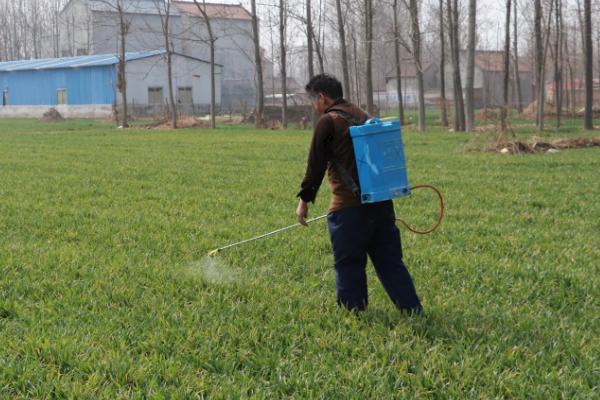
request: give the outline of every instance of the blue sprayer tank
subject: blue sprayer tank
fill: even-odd
[[[370,119],[363,125],[350,127],[350,132],[354,149],[359,178],[359,184],[361,191],[361,203],[374,203],[410,195],[410,189],[407,176],[400,120],[384,121],[377,119]]]

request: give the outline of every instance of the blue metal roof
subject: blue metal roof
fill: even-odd
[[[24,60],[4,62],[0,62],[0,72],[58,69],[93,67],[114,65],[119,62],[118,56],[114,54],[105,54],[103,55],[80,56],[74,57]],[[166,53],[166,50],[152,50],[154,51],[131,52],[126,53],[126,60],[129,61],[146,58]]]

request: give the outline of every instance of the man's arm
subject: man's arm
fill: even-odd
[[[330,143],[333,137],[334,128],[333,119],[329,116],[325,116],[320,118],[315,128],[310,148],[305,176],[301,184],[301,190],[297,195],[300,199],[296,212],[297,218],[299,223],[306,225],[305,220],[308,213],[308,203],[314,201],[326,171],[328,162],[330,158]]]

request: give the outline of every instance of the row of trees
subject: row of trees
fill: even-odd
[[[282,123],[287,127],[287,78],[290,71],[306,80],[317,72],[331,72],[340,75],[348,98],[365,106],[370,113],[375,113],[374,90],[374,72],[395,75],[397,84],[398,114],[404,119],[402,68],[411,63],[415,70],[419,129],[424,131],[426,114],[424,80],[424,64],[434,62],[438,64],[440,72],[439,104],[442,124],[447,127],[451,120],[455,131],[471,131],[474,126],[474,87],[475,51],[485,33],[493,29],[477,14],[483,5],[498,4],[484,0],[359,0],[306,0],[299,2],[284,0],[266,0],[258,5],[255,0],[249,0],[256,71],[257,103],[256,122],[261,125],[264,107],[264,87],[262,43],[271,40],[271,58],[279,71],[282,95]],[[519,75],[519,62],[525,60],[533,66],[537,127],[544,130],[546,82],[550,69],[553,74],[556,123],[560,125],[565,100],[569,101],[569,90],[580,73],[585,76],[585,127],[592,128],[593,78],[593,5],[600,6],[598,0],[533,0],[533,8],[530,1],[502,0],[505,16],[503,29],[497,29],[497,47],[503,49],[503,106],[501,110],[501,128],[506,131],[509,106],[509,86],[513,84],[519,97],[516,108],[520,113],[523,108]],[[59,56],[57,38],[60,11],[66,0],[0,0],[0,60],[40,57],[42,46],[53,46],[54,56]],[[125,57],[129,24],[127,8],[131,0],[99,0],[114,8],[119,18],[119,88],[126,108]],[[215,126],[215,53],[218,43],[202,0],[191,0],[196,5],[207,33],[200,40],[210,48],[211,76],[211,125]],[[172,34],[170,25],[171,1],[153,0],[162,22],[162,30],[169,69],[171,75]],[[169,93],[173,125],[177,124],[173,88],[169,86]],[[451,78],[452,98],[447,98],[447,76]],[[583,58],[585,67],[577,70],[578,58]],[[125,108],[122,124],[127,126],[127,112]],[[595,24],[598,34],[597,43],[600,48],[600,31]]]
[[[22,59],[37,58],[41,57],[43,46],[53,46],[58,54],[58,44],[49,39],[59,30],[59,14],[66,1],[62,0],[0,0],[0,61]]]
[[[373,46],[378,42],[393,43],[395,71],[397,85],[398,113],[404,119],[402,68],[408,57],[416,70],[418,112],[418,128],[425,130],[424,63],[424,52],[429,61],[439,61],[441,86],[439,97],[442,124],[448,127],[450,119],[446,96],[446,64],[450,58],[452,84],[453,128],[457,131],[471,131],[474,127],[475,106],[474,91],[475,54],[481,32],[481,25],[478,14],[483,2],[475,0],[439,0],[424,2],[413,0],[363,0],[359,2],[339,0],[331,1],[330,14],[335,12],[336,18],[330,20],[330,33],[337,35],[337,43],[325,51],[325,43],[316,38],[311,0],[305,0],[305,18],[298,18],[298,10],[294,9],[296,20],[304,23],[308,78],[314,75],[313,53],[317,55],[320,71],[326,70],[324,54],[338,53],[334,59],[340,62],[328,68],[340,74],[346,93],[352,96],[351,67],[358,59],[348,51],[347,26],[354,26],[353,35],[358,31],[362,37],[364,65],[357,81],[364,81],[364,103],[371,114],[375,111],[373,96]],[[544,130],[547,72],[552,67],[555,90],[553,97],[557,126],[560,126],[566,89],[575,86],[579,56],[584,59],[585,103],[585,127],[592,130],[593,88],[593,73],[592,0],[535,0],[533,6],[529,1],[503,0],[504,12],[504,28],[498,30],[502,34],[503,63],[502,104],[500,111],[500,126],[503,132],[507,130],[510,104],[509,87],[514,84],[518,99],[516,108],[519,113],[523,111],[522,88],[518,71],[522,61],[533,66],[536,106],[536,121],[538,129]],[[577,34],[581,34],[581,51],[569,43]],[[526,43],[526,53],[519,55],[520,43]],[[285,47],[281,46],[279,59],[285,61]],[[379,21],[379,30],[375,32],[373,20]],[[354,90],[353,101],[360,97],[359,91]],[[570,75],[569,80],[564,79],[567,68]],[[285,1],[279,1],[279,7],[285,7]],[[281,17],[280,26],[287,24]],[[317,9],[322,10],[320,1]],[[569,25],[564,23],[568,17]]]

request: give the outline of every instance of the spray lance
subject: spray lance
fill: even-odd
[[[440,205],[440,212],[437,220],[433,227],[428,230],[417,230],[409,226],[409,224],[403,220],[398,218],[396,220],[401,223],[410,231],[416,234],[423,235],[430,234],[438,229],[444,217],[445,211],[445,207],[444,200],[440,191],[436,188],[430,185],[417,185],[419,186],[412,187],[411,190],[426,188],[433,190],[438,196]],[[297,223],[292,225],[248,239],[221,247],[213,250],[208,253],[208,256],[213,257],[217,255],[220,252],[227,249],[263,239],[294,228],[302,226],[301,224]],[[323,215],[318,217],[307,220],[306,223],[309,224],[318,221],[327,217],[327,215]]]
[[[443,197],[440,191],[432,185],[419,185],[411,188],[408,183],[402,138],[401,128],[399,120],[383,121],[377,118],[371,119],[362,125],[355,124],[352,116],[340,111],[334,111],[352,124],[349,130],[353,143],[360,184],[360,198],[362,204],[366,204],[390,200],[396,198],[409,196],[413,190],[429,189],[435,192],[439,200],[440,211],[436,223],[428,230],[423,231],[414,229],[402,219],[396,219],[401,223],[411,232],[423,235],[433,233],[440,225],[445,215],[445,206]],[[207,256],[213,257],[221,251],[266,238],[285,231],[301,226],[300,222],[292,225],[248,239],[227,245],[210,251]],[[326,218],[327,214],[307,220],[307,224]]]

